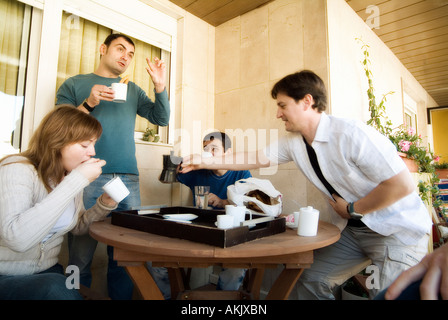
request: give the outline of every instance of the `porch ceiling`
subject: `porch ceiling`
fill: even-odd
[[[448,0],[345,0],[364,21],[372,15],[372,11],[366,12],[366,8],[371,5],[377,6],[380,15],[379,24],[380,29],[372,29],[394,53],[440,106],[448,106]],[[214,26],[217,26],[233,18],[248,12],[273,0],[170,0],[170,1]]]

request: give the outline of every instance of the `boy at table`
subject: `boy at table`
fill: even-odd
[[[193,199],[195,199],[194,194],[194,186],[210,186],[210,192],[208,198],[208,205],[215,209],[223,209],[226,205],[230,204],[227,198],[227,187],[233,184],[238,180],[252,177],[248,170],[237,171],[223,170],[199,170],[183,174],[179,174],[177,180],[191,189],[193,193]],[[206,135],[203,139],[203,151],[209,153],[214,157],[220,157],[224,155],[228,155],[232,153],[231,144],[231,140],[227,134],[222,132],[213,132]],[[232,268],[227,269],[225,268],[220,272],[217,286],[217,290],[238,290],[241,285],[245,275],[246,269]],[[170,291],[169,281],[166,268],[148,268],[160,289],[166,298],[170,297],[169,291]]]
[[[227,187],[234,184],[236,181],[252,177],[250,172],[247,170],[240,171],[220,170],[200,170],[192,172],[178,175],[177,180],[191,189],[194,196],[194,186],[210,186],[210,193],[208,197],[208,205],[215,209],[223,209],[226,205],[230,204],[227,198]],[[209,153],[214,157],[220,157],[224,155],[228,155],[232,153],[231,145],[231,141],[227,134],[222,132],[213,132],[206,135],[203,140],[203,151]]]

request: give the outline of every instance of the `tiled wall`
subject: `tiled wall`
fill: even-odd
[[[234,149],[254,151],[270,142],[269,129],[277,130],[276,135],[279,137],[285,134],[283,121],[276,119],[276,104],[269,94],[274,83],[286,75],[305,68],[315,70],[327,83],[327,53],[326,10],[325,1],[287,0],[278,0],[224,23],[216,28],[215,111],[215,125],[218,129],[233,132],[238,129],[247,134],[257,132],[257,143],[250,143],[246,140],[244,145],[239,145],[234,140]],[[271,180],[275,187],[282,192],[284,201],[284,213],[290,213],[302,206],[311,205],[318,207],[326,204],[308,183],[302,174],[291,162],[272,170],[275,174],[263,175],[257,170],[252,172],[254,176]],[[266,134],[259,129],[268,129]]]

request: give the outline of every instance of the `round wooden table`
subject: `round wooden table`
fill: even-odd
[[[249,282],[246,291],[252,298],[258,299],[265,268],[276,268],[280,263],[285,266],[283,270],[271,288],[266,299],[287,299],[291,291],[304,269],[310,267],[313,261],[313,250],[331,245],[339,239],[340,231],[335,225],[320,221],[317,235],[313,237],[302,237],[297,235],[296,230],[287,228],[285,232],[255,240],[227,248],[222,248],[181,239],[166,237],[113,225],[107,220],[99,222],[94,222],[90,227],[90,234],[94,239],[114,247],[114,259],[126,269],[143,299],[163,299],[163,296],[146,268],[145,261],[151,261],[153,266],[157,267],[162,266],[168,268],[170,277],[171,295],[174,298],[184,291],[185,287],[181,272],[182,268],[205,267],[213,265],[218,265],[228,268],[234,267],[251,269]],[[219,294],[227,294],[221,290],[207,295],[210,299],[217,299]],[[188,297],[194,297],[190,291]]]

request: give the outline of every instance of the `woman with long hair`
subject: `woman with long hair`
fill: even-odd
[[[118,204],[105,193],[98,198],[96,205],[86,211],[82,199],[82,190],[99,176],[105,164],[104,160],[92,158],[95,154],[94,144],[103,132],[100,123],[93,117],[71,106],[60,106],[49,113],[42,121],[30,140],[28,149],[22,153],[8,156],[0,160],[0,299],[83,299],[77,290],[67,288],[66,281],[62,268],[57,262],[64,234],[70,231],[75,234],[85,234],[91,222],[104,219]]]

